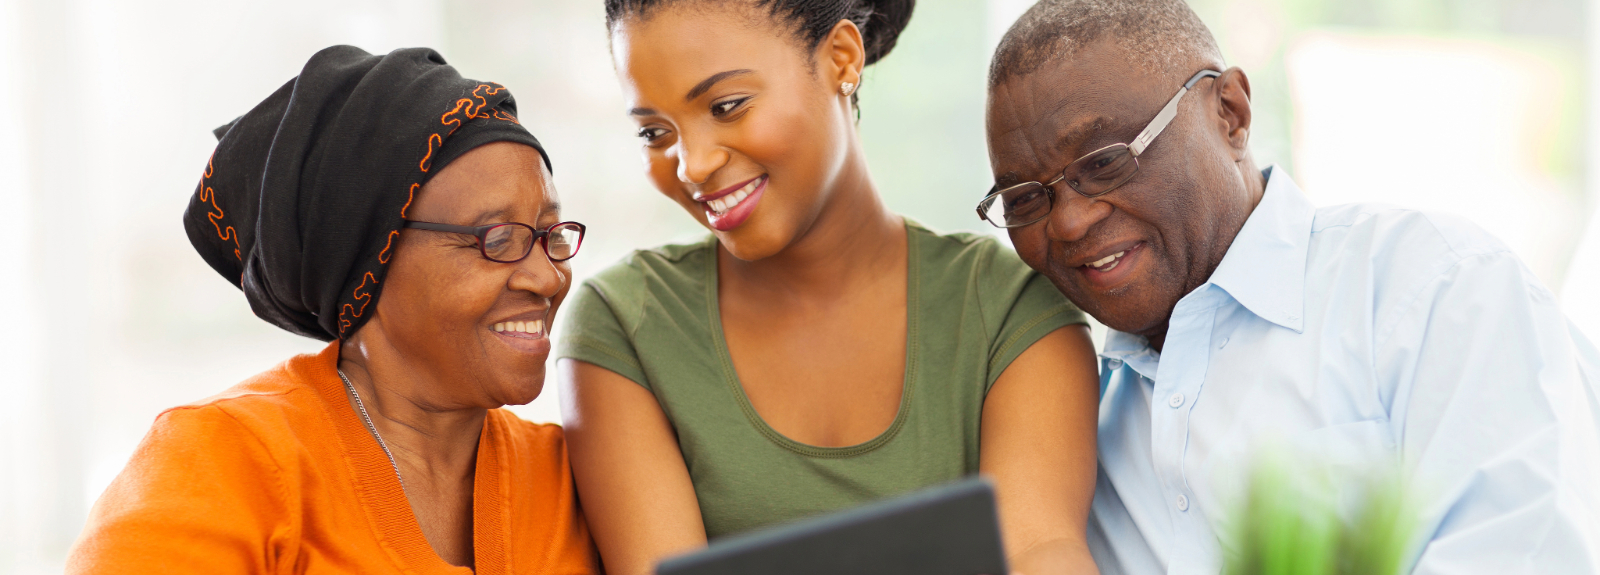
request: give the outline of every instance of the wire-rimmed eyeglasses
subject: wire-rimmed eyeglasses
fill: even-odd
[[[1102,196],[1116,189],[1134,177],[1139,168],[1138,157],[1167,126],[1176,115],[1181,98],[1200,80],[1207,77],[1219,77],[1222,73],[1212,70],[1202,70],[1191,77],[1150,122],[1130,143],[1115,143],[1088,153],[1068,164],[1056,178],[1047,183],[1032,181],[1021,183],[997,190],[993,187],[976,208],[980,218],[999,228],[1015,228],[1029,225],[1045,218],[1053,208],[1056,196],[1055,185],[1063,182],[1075,192],[1087,198]]]
[[[478,226],[463,226],[406,220],[402,227],[424,230],[470,235],[476,237],[482,256],[491,261],[502,263],[513,263],[521,261],[531,253],[533,245],[542,241],[546,255],[553,262],[565,261],[575,256],[581,245],[586,228],[583,224],[575,222],[561,222],[542,230],[520,223],[501,223]]]

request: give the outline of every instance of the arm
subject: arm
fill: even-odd
[[[983,409],[980,468],[995,480],[1004,541],[1012,570],[1027,575],[1047,575],[1059,573],[1097,573],[1086,543],[1086,525],[1096,480],[1096,442],[1098,383],[1095,355],[1086,327],[1075,325],[1058,329],[1034,343],[1007,367],[987,395]]]
[[[298,530],[285,499],[288,487],[262,442],[217,407],[173,409],[160,416],[127,465],[96,503],[84,529],[69,555],[66,573],[142,573],[156,571],[166,574],[269,573],[293,567]]]
[[[697,498],[672,428],[654,396],[642,386],[610,370],[571,358],[558,361],[565,433],[573,472],[584,512],[607,572],[611,575],[644,575],[653,573],[656,563],[665,557],[705,545],[707,541]]]
[[[1468,256],[1434,280],[1398,320],[1392,335],[1379,342],[1378,370],[1393,388],[1392,424],[1420,511],[1417,544],[1414,548],[1415,573],[1587,573],[1600,571],[1600,488],[1600,405],[1596,385],[1600,360],[1591,345],[1573,331],[1550,295],[1509,252]]]

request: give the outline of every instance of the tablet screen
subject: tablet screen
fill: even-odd
[[[715,541],[701,551],[665,560],[657,568],[658,575],[1006,575],[1007,571],[998,524],[993,488],[986,479],[974,478],[847,510]]]

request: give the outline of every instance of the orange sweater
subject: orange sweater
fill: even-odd
[[[163,412],[128,464],[95,505],[69,560],[67,573],[158,573],[162,575],[240,573],[372,573],[463,574],[471,571],[444,563],[426,542],[387,457],[350,406],[336,370],[338,342],[316,355],[300,355],[213,398]],[[476,573],[574,574],[598,572],[598,561],[577,503],[560,426],[532,424],[500,409],[489,411],[477,454],[473,507],[474,550]]]

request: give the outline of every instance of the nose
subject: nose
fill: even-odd
[[[565,265],[560,265],[550,260],[541,245],[536,244],[527,257],[516,263],[517,268],[512,274],[507,287],[513,290],[529,292],[542,297],[553,297],[565,290],[570,282],[570,275]]]
[[[729,158],[726,150],[703,138],[697,139],[686,133],[681,133],[679,140],[674,148],[677,158],[677,178],[685,184],[705,184],[713,174],[727,163]]]
[[[1094,198],[1087,198],[1070,189],[1063,183],[1058,183],[1058,191],[1055,195],[1055,204],[1046,220],[1047,234],[1051,240],[1061,242],[1074,242],[1084,239],[1092,227],[1110,215],[1112,211],[1112,205]]]

